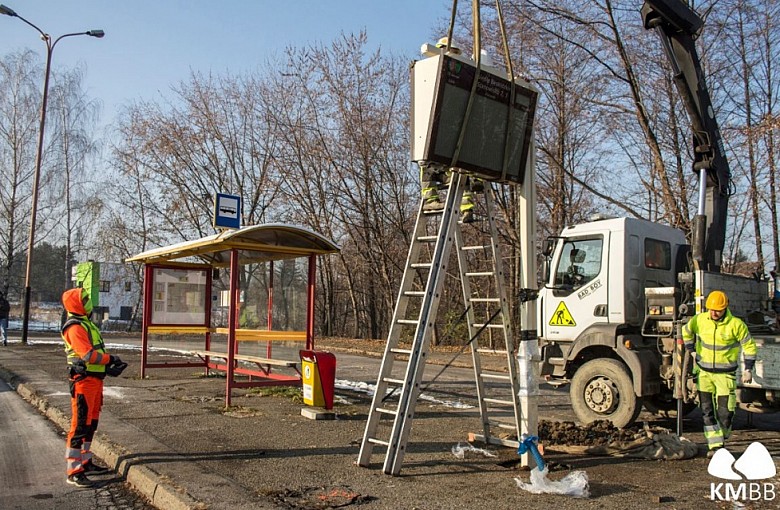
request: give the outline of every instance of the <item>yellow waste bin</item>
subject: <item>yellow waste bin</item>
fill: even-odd
[[[332,410],[334,401],[336,358],[332,353],[322,351],[300,350],[302,374],[302,383],[304,404]]]
[[[319,373],[314,359],[302,358],[303,386],[303,400],[306,405],[320,407],[324,407],[324,398]]]

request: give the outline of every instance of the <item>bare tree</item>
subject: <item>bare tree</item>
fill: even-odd
[[[94,196],[103,198],[92,247],[96,251],[90,254],[94,259],[121,261],[153,247],[164,244],[167,240],[163,235],[164,219],[158,206],[164,198],[152,177],[152,171],[142,164],[143,158],[137,151],[144,144],[133,137],[137,135],[132,128],[136,123],[131,119],[124,118],[118,124],[116,139],[123,140],[121,144],[114,144],[112,161],[116,170],[108,175],[106,180],[100,182],[102,192]],[[142,265],[135,263],[133,267],[134,278],[138,289],[133,317],[128,325],[129,330],[138,320],[138,315],[142,309],[144,275]],[[133,115],[133,111],[124,113],[126,117]]]
[[[50,130],[50,149],[47,163],[49,178],[45,188],[50,201],[49,209],[52,213],[49,222],[54,230],[64,238],[65,250],[65,268],[66,288],[70,283],[71,261],[78,250],[73,248],[74,231],[84,223],[84,216],[89,213],[90,218],[95,214],[91,193],[87,193],[86,168],[90,157],[97,153],[98,147],[92,131],[99,118],[99,104],[94,100],[89,98],[83,88],[83,70],[75,69],[70,71],[55,75],[50,93],[48,113]],[[78,185],[76,194],[72,194],[73,185]]]
[[[342,245],[340,270],[345,276],[353,336],[380,337],[386,332],[407,245],[407,233],[411,218],[410,200],[416,200],[416,178],[408,161],[406,118],[408,109],[407,74],[402,61],[384,57],[379,50],[370,54],[366,50],[367,38],[364,34],[343,36],[330,46],[314,45],[307,48],[288,50],[286,68],[269,90],[266,105],[285,139],[280,148],[279,161],[283,169],[285,193],[290,204],[290,218],[327,234]]]
[[[729,143],[736,156],[734,163],[742,178],[737,190],[738,196],[746,196],[749,207],[747,219],[752,226],[752,235],[745,238],[744,243],[753,242],[756,261],[761,268],[768,266],[764,253],[766,246],[765,231],[770,230],[772,239],[770,248],[775,268],[778,263],[778,228],[776,183],[777,165],[774,141],[777,128],[770,123],[774,114],[778,83],[776,61],[778,57],[776,43],[780,27],[780,6],[761,0],[731,0],[720,5],[714,10],[710,21],[720,27],[724,43],[719,56],[726,64],[723,79],[734,87],[724,87],[724,100],[729,106]],[[741,245],[743,252],[751,252]]]
[[[24,252],[27,239],[23,234],[28,226],[32,185],[40,103],[39,85],[36,73],[38,68],[34,53],[26,51],[9,55],[0,59],[0,260],[2,264],[1,286],[4,293],[19,294],[23,285],[20,275],[14,273],[13,269],[21,261],[20,254]]]
[[[272,138],[263,118],[256,115],[258,95],[256,82],[250,78],[218,78],[193,75],[190,83],[182,84],[175,90],[177,101],[164,106],[150,103],[135,105],[120,127],[129,137],[121,151],[132,153],[138,166],[146,171],[159,188],[161,202],[148,204],[165,222],[165,233],[178,240],[204,236],[214,232],[211,222],[214,193],[218,191],[241,195],[243,204],[243,220],[245,224],[257,224],[272,205],[277,187],[271,172],[271,151],[267,144]]]

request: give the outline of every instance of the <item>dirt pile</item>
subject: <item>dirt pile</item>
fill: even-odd
[[[552,421],[540,420],[538,428],[540,442],[549,445],[564,445],[599,446],[617,442],[631,441],[647,435],[647,429],[637,426],[629,428],[620,429],[616,427],[608,420],[601,420],[595,421],[585,426],[580,426],[571,421],[556,422]],[[650,427],[650,432],[663,433],[668,433],[669,431],[660,427]]]
[[[569,421],[562,422],[540,421],[539,426],[540,441],[554,449],[571,453],[591,455],[605,455],[656,460],[664,459],[673,460],[692,458],[699,454],[699,446],[685,438],[681,438],[664,428],[645,424],[641,427],[619,429],[608,421],[597,421],[585,426],[579,426]]]

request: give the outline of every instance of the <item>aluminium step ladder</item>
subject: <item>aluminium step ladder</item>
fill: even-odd
[[[471,341],[483,428],[482,440],[496,444],[507,444],[490,435],[491,427],[510,427],[488,417],[492,406],[513,402],[515,431],[518,435],[519,409],[513,354],[514,350],[510,344],[511,334],[504,320],[508,316],[508,305],[500,280],[503,276],[497,254],[497,235],[488,192],[482,193],[486,200],[492,241],[489,245],[494,267],[489,271],[469,272],[466,266],[468,258],[465,254],[477,247],[464,246],[457,217],[467,177],[453,171],[444,209],[436,212],[424,211],[422,200],[420,207],[382,362],[357,462],[361,466],[369,466],[374,445],[386,447],[383,471],[387,474],[398,475],[401,469],[417,400],[421,391],[421,383],[444,281],[451,248],[454,243],[458,246],[458,258],[463,289],[469,307],[477,303],[490,303],[501,306],[493,314],[491,321],[483,325],[477,324],[473,310],[469,309],[469,330],[472,336],[490,328],[501,328],[510,368],[509,375],[490,374],[481,370],[480,352],[475,343]],[[497,297],[487,298],[473,297],[467,281],[472,278],[483,278],[491,274],[496,282]],[[501,381],[510,388],[511,395],[499,399],[485,396],[486,379]],[[411,349],[405,349],[398,347],[403,334],[408,338],[413,330]],[[429,235],[429,219],[438,221],[435,235]],[[425,285],[422,290],[414,284],[418,275]],[[401,377],[396,361],[404,372]],[[425,258],[425,252],[431,252],[432,244],[432,254]]]
[[[467,244],[460,229],[455,230],[460,276],[464,300],[467,306],[467,319],[470,338],[475,340],[470,342],[483,433],[474,435],[475,439],[481,442],[517,448],[521,432],[519,428],[521,413],[517,372],[517,345],[509,322],[510,308],[504,285],[505,276],[498,244],[498,235],[492,203],[489,193],[485,193],[485,209],[488,220],[489,236],[482,236],[480,240],[488,239],[486,244]],[[507,372],[484,371],[481,356],[485,353],[505,355]],[[502,347],[497,349],[491,344],[490,348],[481,347],[477,341],[485,330],[491,335],[496,332]],[[496,434],[494,430],[504,430],[504,434]]]

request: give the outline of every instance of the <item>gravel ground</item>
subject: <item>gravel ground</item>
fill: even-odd
[[[672,508],[677,509],[726,508],[780,508],[777,500],[746,502],[743,506],[710,500],[710,483],[719,481],[706,473],[708,460],[702,456],[682,461],[652,461],[613,456],[578,455],[557,451],[551,444],[544,455],[552,470],[548,478],[557,481],[573,471],[585,471],[589,480],[589,498],[578,499],[565,496],[531,494],[519,488],[514,478],[529,482],[529,472],[519,467],[517,454],[509,448],[486,447],[495,457],[469,452],[460,460],[450,450],[479,428],[478,409],[454,409],[437,404],[419,403],[401,476],[393,477],[381,473],[382,455],[374,454],[370,469],[354,465],[364,430],[370,397],[357,392],[338,390],[335,421],[313,421],[302,418],[300,396],[279,390],[265,395],[253,390],[235,392],[232,409],[224,410],[224,378],[203,376],[192,369],[155,370],[143,381],[138,376],[139,353],[129,351],[118,353],[132,365],[124,377],[108,380],[106,407],[113,415],[140,428],[145,434],[170,448],[170,454],[137,455],[137,462],[156,466],[162,471],[171,466],[171,483],[193,494],[220,493],[220,486],[192,488],[176,476],[176,466],[192,462],[220,476],[226,487],[236,485],[256,496],[252,508],[334,508],[353,505],[368,509],[503,509],[556,507],[560,509]],[[775,458],[780,457],[780,415],[758,415],[753,421],[758,428],[748,428],[745,413],[740,412],[728,449],[737,456],[753,441],[761,441]],[[55,377],[63,377],[62,349],[49,344],[24,348],[25,363],[31,363]],[[567,406],[540,401],[540,418],[554,422],[567,419]],[[377,351],[373,343],[362,344],[321,341],[320,348],[358,352]],[[642,414],[654,426],[674,428],[674,422]],[[700,431],[700,419],[686,420],[686,430]],[[696,443],[704,442],[699,431],[685,435]],[[780,478],[763,480],[780,490]]]

